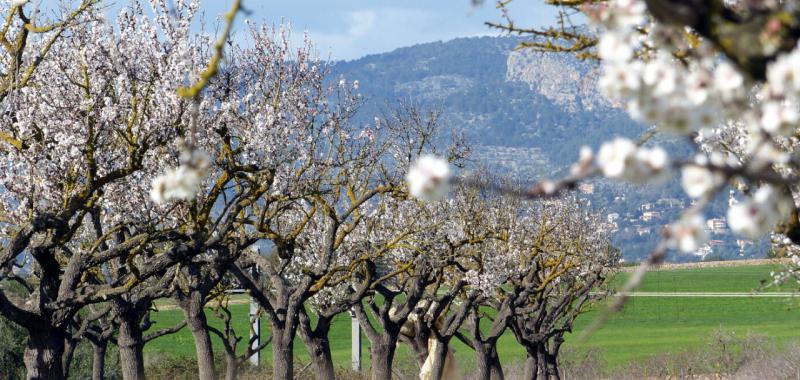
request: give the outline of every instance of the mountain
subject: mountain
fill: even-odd
[[[611,106],[594,91],[595,71],[591,64],[565,56],[543,55],[528,51],[512,52],[521,39],[510,37],[482,37],[478,38],[461,38],[446,42],[436,42],[398,49],[389,53],[372,55],[353,61],[336,63],[333,75],[359,81],[361,93],[368,100],[361,115],[373,115],[396,100],[411,101],[422,109],[441,109],[445,133],[462,133],[476,148],[476,159],[488,162],[498,162],[508,170],[535,170],[535,174],[559,170],[574,159],[580,145],[594,145],[608,135],[638,136],[644,129],[632,121],[620,110]],[[580,126],[582,133],[575,133],[575,126]]]
[[[410,102],[422,109],[441,110],[442,139],[458,132],[472,144],[474,161],[502,174],[511,173],[526,183],[542,176],[561,176],[576,159],[579,148],[585,144],[596,150],[601,143],[617,136],[637,139],[649,128],[632,120],[620,106],[605,99],[597,90],[598,67],[595,62],[579,60],[568,54],[547,54],[513,49],[523,40],[517,37],[474,37],[416,45],[381,54],[369,55],[356,60],[335,62],[331,79],[358,80],[365,103],[356,122],[371,123],[373,118],[398,101]],[[608,228],[613,231],[613,240],[622,250],[626,260],[635,261],[645,257],[658,241],[660,228],[689,204],[676,178],[659,186],[637,187],[597,178],[584,188],[581,197],[608,216]],[[701,253],[707,258],[762,257],[766,249],[763,242],[739,242],[718,223],[711,229],[713,243]],[[663,146],[673,155],[687,157],[691,149],[683,141],[658,135],[649,143]],[[707,218],[718,218],[724,214],[727,198],[717,200],[707,211]],[[671,261],[698,261],[702,256],[672,254]]]

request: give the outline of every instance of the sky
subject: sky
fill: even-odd
[[[370,54],[386,52],[402,47],[428,42],[449,40],[453,38],[500,34],[483,25],[485,21],[501,21],[501,15],[494,5],[494,0],[486,0],[483,5],[473,6],[470,0],[277,0],[243,0],[243,4],[251,14],[244,16],[256,22],[265,21],[274,24],[285,22],[292,24],[293,38],[300,42],[304,31],[308,31],[321,56],[339,60],[351,60]],[[517,0],[510,5],[512,18],[520,25],[539,26],[554,22],[554,11],[540,0]],[[206,0],[202,2],[206,24],[211,26],[232,4],[231,0]],[[116,14],[115,9],[127,4],[127,0],[104,0],[111,5],[107,13]],[[55,4],[57,0],[33,0],[32,3],[40,3],[42,7]],[[240,33],[243,29],[243,18],[239,18],[236,28]]]
[[[411,45],[460,37],[499,34],[484,25],[485,20],[500,21],[500,12],[495,8],[493,0],[488,0],[482,5],[473,7],[470,0],[370,0],[333,0],[251,1],[247,8],[254,11],[249,17],[255,21],[265,20],[272,22],[289,21],[297,32],[307,30],[323,57],[330,53],[333,59],[354,59],[369,54],[380,53]],[[519,23],[540,25],[552,22],[555,16],[539,0],[517,0],[518,5],[513,3],[512,15]]]

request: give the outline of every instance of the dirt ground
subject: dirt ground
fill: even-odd
[[[652,270],[690,269],[697,268],[706,268],[729,267],[743,266],[783,264],[790,262],[788,258],[781,258],[779,259],[759,259],[739,260],[717,261],[686,263],[666,263],[653,267]],[[622,271],[631,272],[635,270],[637,266],[622,267]]]

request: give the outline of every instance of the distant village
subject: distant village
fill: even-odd
[[[674,198],[662,198],[655,201],[641,204],[633,211],[622,214],[615,212],[606,213],[603,227],[606,231],[619,236],[636,236],[642,239],[655,240],[659,238],[660,231],[671,221],[673,216],[679,213],[687,207],[686,201]],[[754,241],[740,238],[731,234],[725,216],[717,216],[707,215],[706,230],[709,240],[693,254],[702,260],[716,251],[723,250],[729,252],[733,250],[738,250],[738,256],[745,256],[746,250],[754,245]],[[596,185],[589,183],[583,183],[578,186],[579,194],[588,195],[594,194]],[[614,197],[614,203],[626,202],[625,195]],[[735,199],[731,196],[729,203],[735,202]],[[695,201],[690,201],[689,206],[693,205]],[[587,202],[592,203],[587,199],[583,199]]]

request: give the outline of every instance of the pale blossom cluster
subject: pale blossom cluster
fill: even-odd
[[[198,194],[202,180],[202,176],[199,170],[183,165],[176,168],[172,169],[157,177],[153,180],[150,195],[151,200],[157,204],[161,204],[175,200],[193,200]]]
[[[206,153],[198,150],[194,150],[183,155],[186,162],[178,167],[168,170],[163,174],[156,177],[153,181],[151,186],[150,195],[151,200],[157,204],[161,204],[175,200],[192,200],[196,197],[200,190],[205,173],[209,170],[211,164],[210,159]]]
[[[598,165],[606,177],[614,179],[619,179],[639,184],[663,179],[670,172],[670,164],[666,152],[660,147],[649,148],[639,147],[630,140],[622,138],[617,138],[609,142],[604,143],[599,149],[596,159]]]
[[[673,166],[680,167],[681,183],[688,196],[697,199],[701,206],[732,179],[737,189],[758,188],[746,200],[730,207],[727,220],[733,232],[749,238],[756,238],[770,231],[787,217],[794,205],[791,186],[782,191],[755,178],[765,172],[789,177],[796,173],[790,158],[798,143],[796,133],[800,115],[800,49],[781,55],[768,65],[764,84],[753,81],[707,41],[687,29],[664,24],[650,17],[644,0],[613,0],[597,7],[589,15],[601,30],[596,52],[602,61],[603,73],[598,85],[606,96],[621,103],[635,119],[655,126],[659,131],[689,137],[701,154],[691,160],[673,159]],[[660,162],[669,167],[665,154],[642,151],[631,142],[618,139],[603,144],[595,162],[606,177],[624,179],[638,184],[658,171]],[[671,247],[691,252],[704,240],[701,214],[694,210],[671,226]]]
[[[705,229],[705,221],[703,217],[696,213],[691,213],[685,215],[677,221],[669,226],[668,242],[671,248],[678,249],[683,252],[690,253],[695,253],[708,238],[708,235]]]
[[[101,12],[91,9],[81,14],[69,38],[55,38],[44,60],[39,56],[55,32],[31,35],[22,56],[24,66],[38,61],[38,66],[28,86],[12,90],[3,100],[3,109],[13,109],[14,113],[3,112],[4,131],[24,141],[23,150],[3,147],[0,163],[6,170],[0,171],[0,207],[13,213],[14,220],[23,221],[34,215],[54,211],[68,199],[77,195],[93,180],[105,183],[104,195],[98,201],[102,206],[104,219],[113,224],[126,220],[146,220],[155,215],[149,197],[152,180],[160,174],[160,168],[174,165],[180,150],[176,143],[181,133],[180,126],[187,122],[185,104],[175,93],[187,77],[194,77],[202,68],[207,56],[203,48],[209,41],[205,35],[188,31],[199,3],[180,2],[169,14],[154,2],[152,15],[141,6],[124,7],[115,18],[109,19]],[[163,180],[181,178],[179,183],[191,185],[195,181],[182,170],[177,170]],[[202,125],[207,124],[205,107],[201,107]],[[115,180],[106,183],[104,178],[112,173]],[[186,195],[188,191],[178,191],[179,195]],[[201,133],[199,141],[207,135]]]
[[[681,185],[688,196],[692,198],[700,198],[709,195],[720,186],[725,183],[725,178],[723,174],[717,171],[710,170],[704,166],[709,162],[707,155],[699,155],[696,159],[694,165],[690,164],[683,166],[681,170]],[[712,157],[720,157],[717,155],[712,155]],[[714,160],[717,164],[720,160]]]
[[[769,185],[765,185],[755,191],[752,196],[741,202],[736,203],[730,206],[727,215],[728,223],[732,231],[741,235],[752,238],[756,238],[763,235],[771,230],[775,224],[782,221],[791,213],[793,206],[793,200],[775,188]]]
[[[435,201],[445,196],[448,193],[451,174],[448,161],[433,155],[423,155],[409,168],[406,178],[408,185],[410,194],[415,197],[425,201]]]

